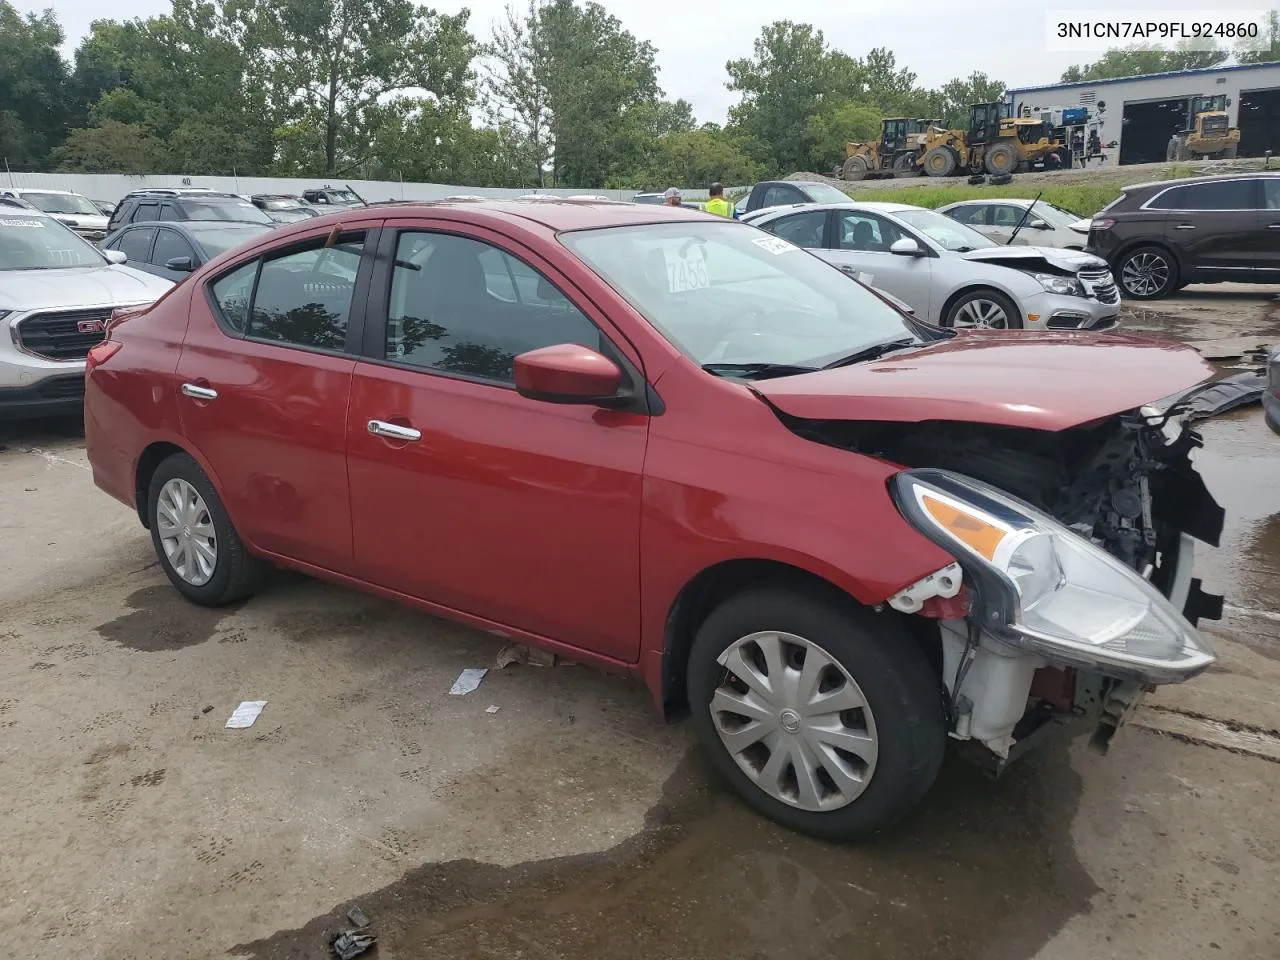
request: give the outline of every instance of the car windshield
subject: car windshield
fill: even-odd
[[[190,220],[209,220],[255,222],[268,224],[272,222],[266,214],[250,202],[236,198],[226,198],[184,197],[182,201],[183,209]]]
[[[271,226],[249,224],[230,226],[202,226],[189,224],[188,228],[193,236],[210,258],[217,256],[224,252],[271,231]]]
[[[961,252],[994,247],[998,245],[978,232],[944,215],[932,210],[914,209],[910,210],[895,210],[892,215],[905,223],[921,232],[948,251]]]
[[[338,190],[325,191],[325,195],[334,203],[338,203],[361,204],[360,200],[352,191]]]
[[[47,213],[56,214],[101,217],[101,211],[86,198],[75,194],[63,194],[32,192],[23,193],[23,198],[36,208]]]
[[[1081,219],[1080,217],[1043,201],[1036,201],[1032,208],[1032,215],[1040,217],[1054,227],[1067,227]]]
[[[820,366],[874,345],[914,336],[901,315],[857,282],[815,256],[786,241],[744,224],[687,222],[606,228],[563,233],[560,241],[618,291],[674,345],[699,364]]]
[[[106,261],[95,248],[61,223],[42,215],[25,216],[15,210],[0,212],[0,271],[32,270],[102,266]]]
[[[300,201],[289,198],[271,198],[265,200],[263,204],[266,210],[288,210],[301,209],[302,205]]]
[[[838,189],[824,183],[807,183],[800,186],[810,197],[814,203],[849,203],[850,197]]]

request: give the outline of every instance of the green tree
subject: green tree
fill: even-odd
[[[811,117],[825,113],[831,100],[841,104],[863,93],[864,83],[859,63],[828,47],[821,31],[808,24],[779,21],[765,27],[754,43],[753,56],[727,62],[728,88],[742,95],[739,103],[730,109],[731,122],[747,141],[765,152],[757,158],[774,170],[798,170],[810,163],[813,150],[810,129]]]
[[[525,185],[543,187],[550,172],[553,146],[549,97],[544,81],[545,69],[538,59],[539,48],[535,41],[539,27],[538,0],[531,0],[523,13],[511,4],[505,8],[503,20],[495,26],[491,40],[484,49],[484,83],[482,89],[482,103],[491,125],[496,129],[508,129],[527,146],[526,155],[517,162],[528,167]]]
[[[475,41],[467,30],[468,11],[445,16],[405,0],[228,0],[228,12],[243,34],[245,48],[254,57],[252,75],[267,92],[269,108],[286,143],[284,172],[320,171],[336,173],[365,161],[368,144],[387,115],[379,108],[389,100],[416,90],[426,91],[430,100],[446,111],[463,112],[473,98]]]
[[[474,127],[468,116],[443,110],[429,102],[405,99],[389,108],[398,115],[380,124],[377,136],[370,146],[370,160],[362,169],[362,175],[372,179],[454,184],[467,186],[530,187],[537,185],[528,142],[512,127]]]
[[[939,96],[936,107],[936,115],[947,129],[964,129],[968,127],[970,116],[970,105],[999,101],[1003,98],[1006,88],[1004,82],[991,79],[984,73],[975,71],[966,78],[956,78],[944,84],[938,92]]]
[[[51,150],[62,140],[67,120],[66,88],[67,70],[59,52],[63,33],[51,9],[39,14],[21,14],[6,0],[0,0],[0,149],[11,168],[40,169],[47,163]]]
[[[898,68],[894,53],[886,48],[873,48],[858,63],[857,78],[861,81],[862,89],[860,99],[878,109],[885,115],[902,116],[910,113],[916,99],[916,75],[907,68]]]
[[[674,185],[702,189],[717,181],[728,186],[752,183],[764,174],[763,167],[751,158],[732,135],[712,124],[708,124],[699,129],[668,132],[658,140],[653,156],[641,175],[629,185],[658,191]]]
[[[1213,67],[1224,63],[1230,58],[1230,51],[1217,48],[1209,50],[1192,50],[1185,42],[1172,51],[1147,44],[1137,44],[1122,48],[1109,49],[1098,61],[1070,67],[1062,74],[1061,81],[1067,83],[1118,78],[1164,72]]]
[[[55,150],[54,156],[60,172],[101,173],[144,175],[171,168],[172,163],[164,144],[144,126],[108,119],[91,127],[72,130],[62,145]]]
[[[1280,61],[1280,12],[1272,10],[1268,12],[1265,28],[1270,39],[1269,47],[1264,50],[1237,49],[1235,59],[1242,64],[1266,63]]]
[[[806,136],[811,146],[811,156],[807,169],[823,172],[844,161],[846,143],[879,140],[883,113],[877,108],[852,100],[832,105],[810,118]]]

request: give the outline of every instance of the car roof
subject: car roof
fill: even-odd
[[[1280,178],[1280,171],[1254,170],[1256,171],[1239,171],[1228,173],[1152,181],[1127,185],[1120,188],[1124,193],[1153,188],[1178,186],[1220,180],[1232,180],[1250,178]]]
[[[453,207],[467,212],[470,218],[476,215],[502,220],[519,219],[532,222],[554,231],[562,231],[669,222],[673,220],[688,220],[705,221],[710,215],[690,208],[634,204],[622,201],[590,201],[555,197],[536,200],[506,200],[418,202],[397,203],[397,216],[412,216],[416,213],[426,216],[436,215],[441,208]],[[325,215],[333,221],[351,215],[349,211],[334,211]],[[371,204],[370,208],[377,208],[379,204]]]
[[[20,195],[37,193],[42,194],[69,195],[78,195],[73,191],[50,188],[16,188],[8,188],[8,192]]]
[[[1050,206],[1056,206],[1049,201],[1043,199],[1002,197],[993,197],[989,198],[977,198],[958,201],[945,205],[937,209],[942,210],[963,206],[993,204],[1006,204],[1027,207],[1034,203]]]
[[[926,209],[915,205],[885,202],[851,201],[842,203],[838,202],[825,203],[796,203],[764,208],[755,212],[763,217],[766,213],[771,217],[787,212],[809,210],[817,211],[838,210],[864,210],[889,214]],[[751,213],[746,216],[756,219]]]

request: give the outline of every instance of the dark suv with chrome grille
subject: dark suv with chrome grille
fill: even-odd
[[[39,416],[79,412],[83,403],[85,358],[90,347],[101,341],[114,308],[153,302],[173,285],[167,280],[120,265],[124,254],[100,251],[56,219],[35,210],[0,207],[0,418]]]
[[[1280,173],[1256,173],[1159,181],[1124,187],[1122,195],[1093,217],[1086,250],[1107,260],[1126,297],[1147,300],[1167,297],[1187,284],[1211,282],[1280,283]]]

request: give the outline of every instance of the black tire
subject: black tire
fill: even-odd
[[[958,316],[965,306],[979,300],[989,301],[999,305],[1006,315],[1006,326],[1002,328],[997,327],[991,329],[1022,329],[1024,325],[1021,311],[1011,299],[998,291],[987,288],[979,288],[963,293],[950,304],[941,319],[941,325],[948,328],[954,328]]]
[[[868,161],[861,155],[848,157],[843,166],[841,173],[841,179],[848,181],[858,181],[863,179],[866,175],[869,169]]]
[[[717,772],[759,813],[793,830],[826,840],[845,841],[869,837],[889,827],[922,799],[936,779],[944,755],[947,737],[941,684],[920,649],[893,615],[874,613],[851,602],[813,590],[775,587],[752,590],[727,599],[700,626],[690,654],[688,683],[693,725],[702,747]],[[737,640],[761,631],[777,631],[797,635],[820,645],[857,683],[873,716],[879,747],[868,786],[846,806],[822,812],[799,809],[768,794],[741,769],[720,740],[709,704],[728,672],[716,659]]]
[[[975,186],[984,184],[987,182],[987,178],[985,174],[979,173],[970,175],[967,179],[967,184]]]
[[[993,175],[1000,175],[1012,173],[1016,168],[1019,162],[1018,153],[1014,146],[1008,143],[996,143],[985,152],[984,165],[986,172]]]
[[[944,177],[952,175],[957,165],[957,156],[950,148],[943,146],[938,146],[929,150],[922,159],[921,166],[927,176],[934,177]]]
[[[164,460],[152,476],[148,491],[148,520],[154,548],[162,568],[176,589],[194,603],[214,607],[226,605],[251,595],[259,586],[266,569],[263,562],[249,553],[231,522],[212,484],[197,462],[186,453],[176,453]],[[194,585],[183,578],[175,569],[164,548],[158,522],[159,497],[166,483],[179,478],[192,486],[203,500],[215,533],[216,551],[213,573],[205,583]]]
[[[1165,248],[1154,246],[1140,246],[1123,254],[1114,264],[1113,273],[1124,296],[1138,300],[1155,300],[1169,296],[1178,289],[1181,281],[1177,260]],[[1153,282],[1142,282],[1144,277]]]
[[[918,172],[915,161],[915,154],[909,152],[901,154],[893,160],[893,171],[899,176],[915,176]]]
[[[988,181],[989,184],[995,186],[1005,185],[1011,183],[1014,175],[1006,173],[991,176]]]

